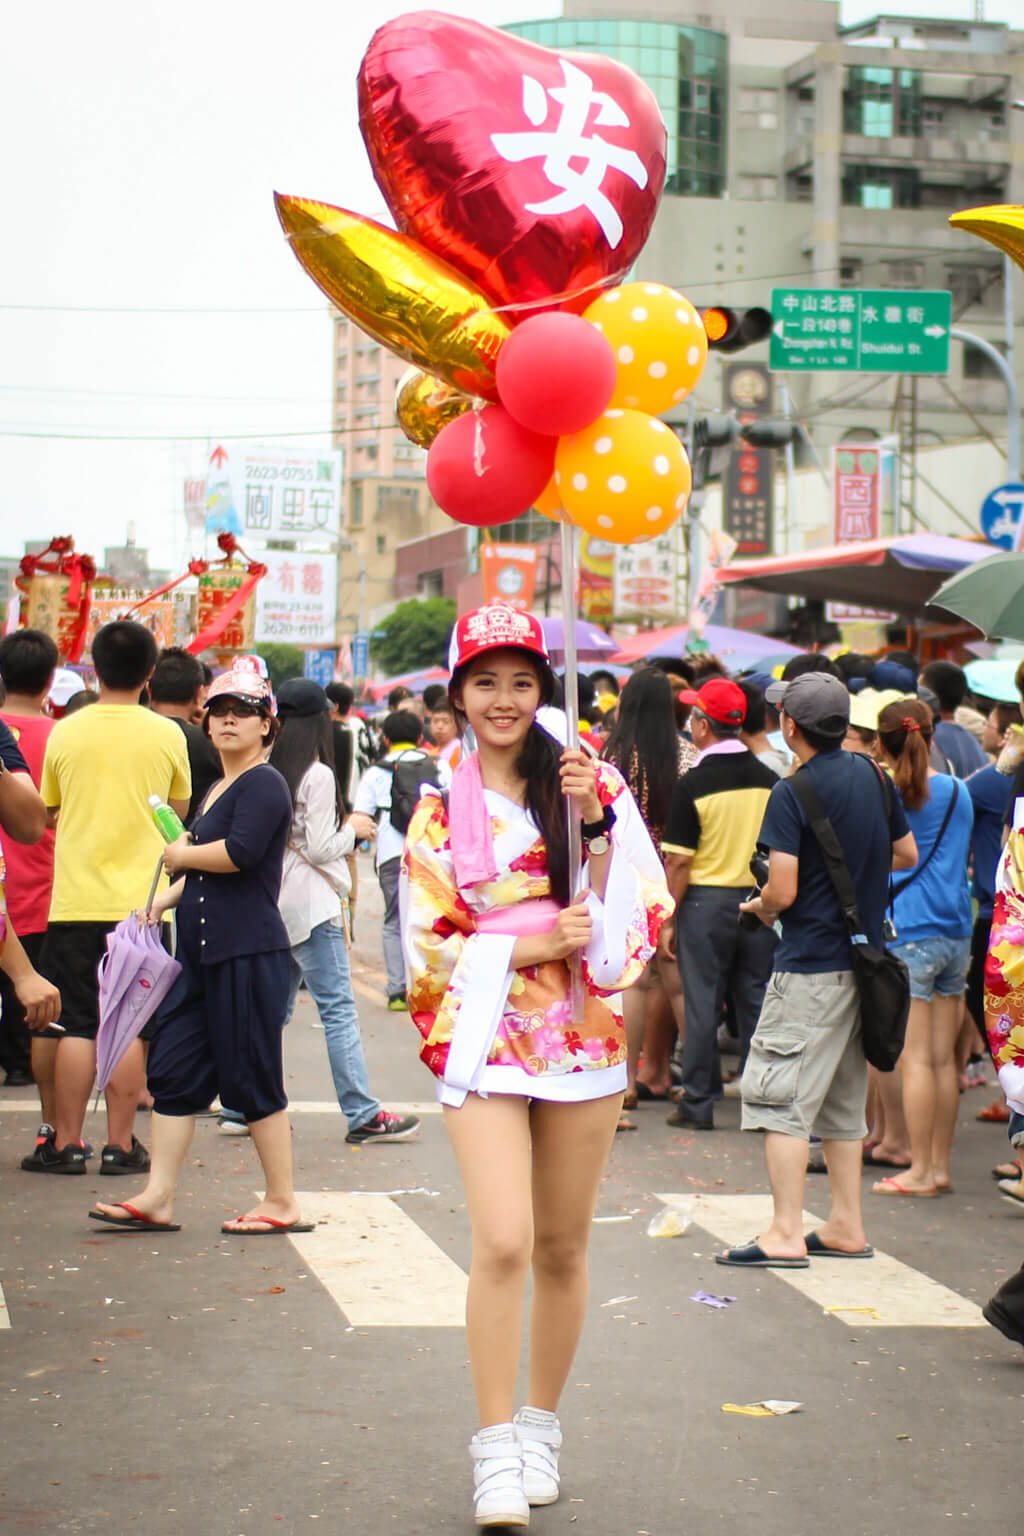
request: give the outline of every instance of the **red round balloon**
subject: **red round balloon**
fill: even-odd
[[[527,511],[552,477],[557,439],[528,432],[500,406],[488,405],[479,411],[471,411],[446,425],[428,450],[426,475],[429,491],[440,507],[455,520],[474,527],[503,524]]]
[[[501,403],[519,423],[532,431],[557,436],[575,433],[592,424],[606,409],[616,388],[617,366],[611,345],[592,324],[572,313],[545,312],[525,321],[503,342],[496,366],[496,382]]]
[[[647,84],[627,66],[606,56],[548,48],[471,20],[428,10],[406,14],[384,24],[372,37],[359,71],[360,124],[375,177],[400,230],[477,282],[514,323],[536,312],[536,301],[553,298],[578,310],[586,307],[601,287],[628,273],[649,235],[665,180],[667,135],[658,102]]]

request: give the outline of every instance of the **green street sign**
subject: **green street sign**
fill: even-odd
[[[949,332],[951,321],[951,294],[947,291],[815,289],[785,287],[772,290],[772,327],[769,364],[771,371],[819,371],[945,374],[949,368]]]

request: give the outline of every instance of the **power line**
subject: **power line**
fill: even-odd
[[[156,307],[136,306],[21,304],[0,303],[0,312],[25,313],[160,315],[195,315],[199,316],[263,314],[267,315],[324,314],[337,313],[334,306],[257,306],[242,307],[220,306],[213,307],[169,306]],[[835,266],[812,268],[804,266],[797,269],[777,273],[745,274],[729,277],[720,274],[688,280],[684,288],[701,289],[742,285],[752,287],[771,282],[810,278],[835,272]],[[894,252],[905,250],[916,253],[916,248],[908,245],[887,251],[885,255],[861,259],[862,269],[879,267],[899,257]]]

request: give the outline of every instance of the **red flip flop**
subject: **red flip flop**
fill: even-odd
[[[128,1214],[128,1219],[119,1219],[105,1212],[91,1210],[88,1214],[90,1218],[118,1230],[134,1232],[155,1231],[176,1232],[181,1230],[180,1224],[155,1221],[129,1202],[111,1202],[116,1207],[125,1210]]]
[[[264,1236],[297,1233],[307,1233],[315,1230],[315,1224],[299,1221],[285,1222],[266,1215],[244,1214],[234,1219],[238,1222],[260,1222],[265,1230],[242,1230],[225,1224],[220,1228],[223,1235],[244,1236]]]

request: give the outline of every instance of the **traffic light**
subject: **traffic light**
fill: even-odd
[[[783,448],[797,440],[801,434],[800,424],[794,420],[762,418],[745,423],[739,430],[740,435],[747,444],[759,448]]]
[[[741,431],[736,417],[729,413],[697,418],[694,424],[694,448],[712,450],[731,447]]]
[[[715,305],[699,309],[708,339],[709,349],[729,353],[735,352],[765,339],[771,334],[772,318],[770,311],[760,307],[736,308]]]

